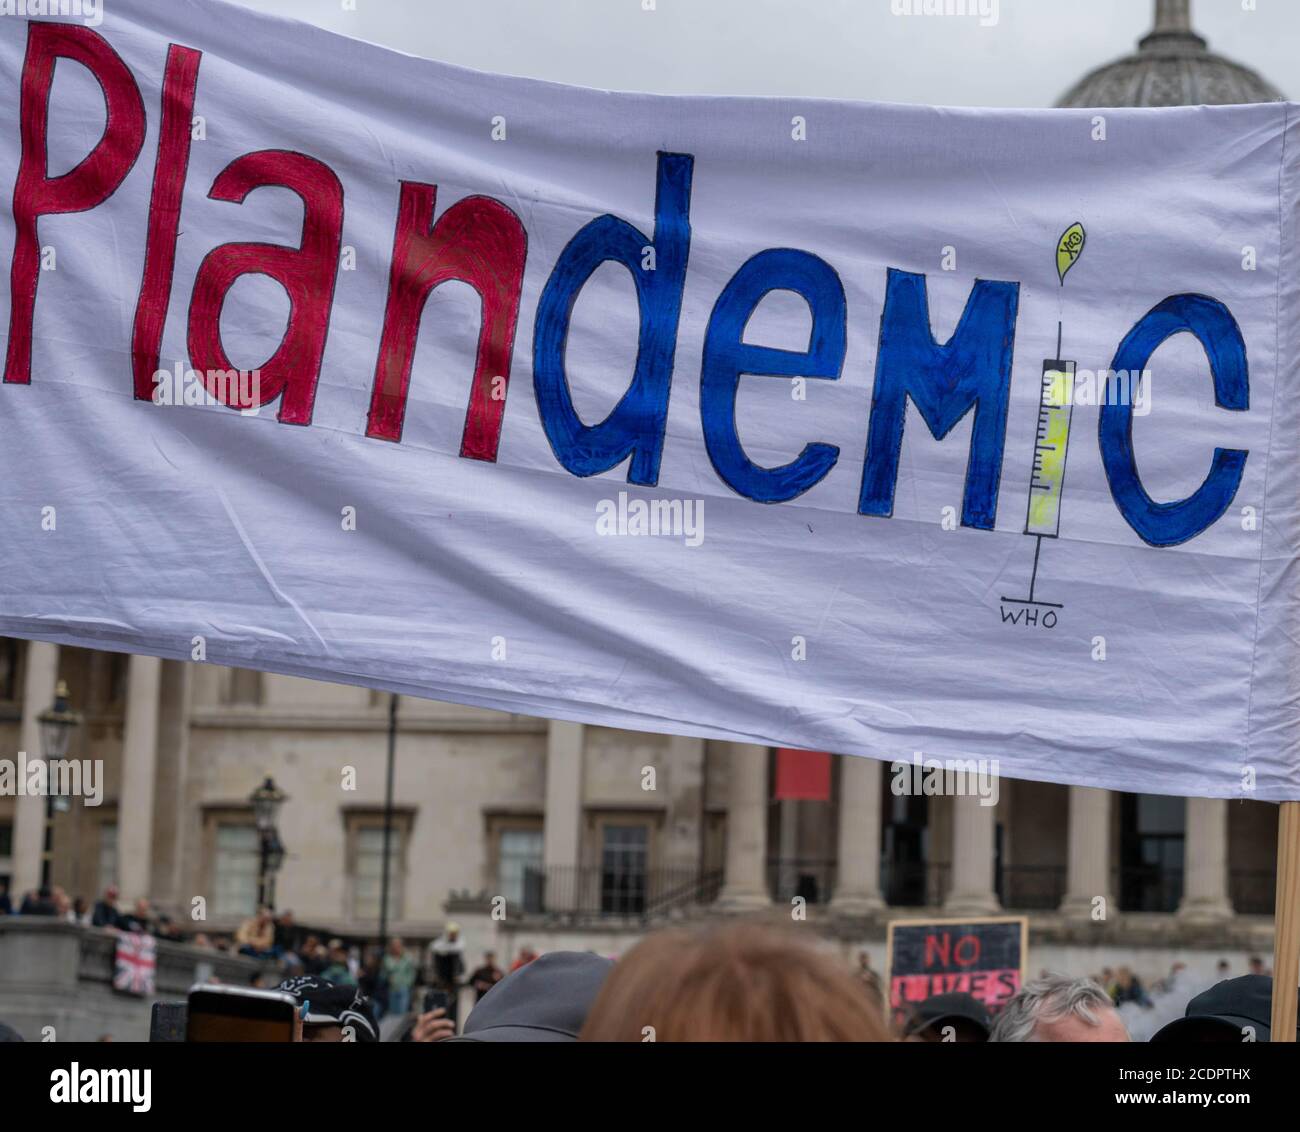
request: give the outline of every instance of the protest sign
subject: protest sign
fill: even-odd
[[[1028,920],[1024,917],[992,917],[988,918],[892,921],[888,925],[886,966],[890,1007],[897,1022],[904,1023],[914,1007],[933,995],[961,992],[972,996],[994,1015],[1022,988],[1027,960]]]
[[[1293,106],[1037,112],[618,94],[472,72],[400,54],[214,0],[115,0],[101,19],[0,17],[0,79],[16,112],[0,130],[0,182],[14,203],[0,231],[4,275],[0,633],[261,669],[563,719],[881,758],[992,758],[1011,777],[1208,797],[1300,798],[1300,674],[1294,633],[1300,536],[1300,403],[1292,395],[1300,350],[1300,138]]]

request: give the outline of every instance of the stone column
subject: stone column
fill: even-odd
[[[191,894],[182,885],[182,871],[191,834],[200,832],[201,823],[193,821],[187,802],[192,687],[194,674],[205,666],[176,661],[163,661],[161,675],[158,749],[159,754],[155,793],[158,801],[155,808],[153,895],[165,904],[188,911]]]
[[[27,644],[23,695],[20,746],[29,762],[42,757],[39,715],[54,703],[60,648],[54,644],[33,641]],[[13,870],[10,895],[16,911],[25,892],[39,887],[42,869],[46,806],[46,798],[21,795],[16,797],[12,855]]]
[[[981,799],[977,794],[958,795],[953,798],[952,868],[952,884],[943,909],[951,915],[966,916],[986,915],[998,911],[999,905],[994,889],[995,807],[980,805]]]
[[[126,906],[140,897],[151,897],[154,803],[158,753],[158,736],[162,661],[155,657],[132,655],[129,664],[124,733],[121,787],[118,806],[117,840],[119,889]]]
[[[720,907],[731,910],[757,909],[770,904],[770,895],[766,881],[767,806],[768,796],[768,747],[749,744],[729,743],[725,745],[729,753],[729,790],[724,883],[718,902]]]
[[[544,863],[546,870],[546,907],[551,910],[571,909],[577,906],[581,876],[580,865],[583,782],[583,760],[584,726],[578,723],[551,721],[548,732],[544,829]]]
[[[881,789],[882,764],[874,759],[842,755],[841,762],[837,880],[830,908],[847,915],[864,916],[880,911],[884,906],[880,891]]]
[[[1221,799],[1190,798],[1186,800],[1184,895],[1177,914],[1182,918],[1194,922],[1214,923],[1230,918],[1233,914],[1228,889],[1228,813],[1226,800]]]
[[[1119,911],[1110,886],[1111,820],[1112,792],[1103,789],[1074,786],[1069,789],[1068,859],[1067,889],[1060,911],[1070,919],[1092,921],[1096,898],[1104,898],[1105,918],[1109,922]]]

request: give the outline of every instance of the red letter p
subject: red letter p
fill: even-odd
[[[20,106],[21,156],[13,203],[16,235],[11,277],[11,319],[4,382],[30,384],[35,301],[40,270],[39,217],[87,211],[102,203],[117,190],[137,160],[145,138],[145,111],[139,89],[125,63],[103,37],[85,26],[33,22],[29,25],[28,48],[23,69]],[[49,102],[55,67],[58,58],[71,59],[87,67],[103,89],[107,110],[105,134],[86,158],[68,173],[52,178],[48,174]]]

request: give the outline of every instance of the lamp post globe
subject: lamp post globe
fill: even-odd
[[[275,783],[269,774],[261,784],[250,796],[255,825],[259,835],[258,906],[274,906],[274,891],[275,877],[284,862],[285,848],[280,838],[277,826],[278,815],[287,796]]]
[[[53,845],[53,819],[55,812],[67,812],[70,808],[70,800],[61,795],[56,795],[54,788],[54,763],[66,758],[74,732],[81,722],[82,715],[69,707],[69,690],[66,681],[59,680],[56,686],[54,703],[38,716],[41,749],[38,756],[44,761],[47,776],[44,838],[41,868],[41,885],[43,889],[51,884]]]
[[[276,827],[279,811],[287,797],[275,783],[272,777],[268,775],[263,782],[250,796],[256,826],[259,831],[269,831]]]
[[[82,720],[81,714],[69,708],[69,690],[66,681],[60,680],[56,687],[54,704],[38,715],[41,743],[41,755],[47,763],[65,758],[69,749],[73,733]]]

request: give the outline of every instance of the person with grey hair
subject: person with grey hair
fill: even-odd
[[[1127,1042],[1131,1039],[1109,995],[1093,980],[1086,978],[1074,979],[1058,975],[1047,975],[1025,985],[1005,1006],[995,1021],[989,1038],[990,1042]]]

